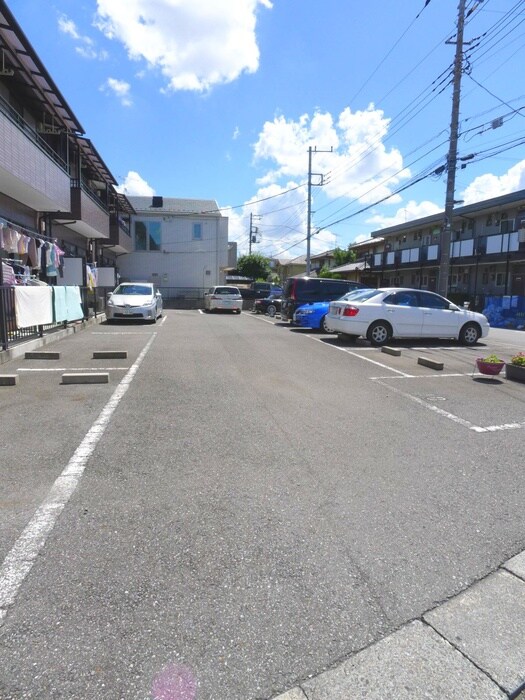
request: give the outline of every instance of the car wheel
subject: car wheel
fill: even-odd
[[[334,333],[333,329],[329,326],[329,324],[327,320],[327,316],[326,315],[322,318],[320,326],[320,330],[325,333]]]
[[[367,333],[367,338],[373,346],[379,346],[383,345],[391,339],[392,335],[392,328],[386,321],[376,321],[369,326]]]
[[[479,328],[476,324],[472,323],[468,323],[462,327],[459,335],[459,339],[461,343],[468,346],[476,344],[481,334]]]
[[[266,312],[270,317],[274,317],[276,314],[277,309],[275,305],[273,304],[269,304]]]

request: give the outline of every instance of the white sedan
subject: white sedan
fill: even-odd
[[[228,310],[240,314],[243,306],[243,301],[239,288],[232,286],[214,286],[204,295],[204,312],[210,312],[216,310]]]
[[[109,294],[106,304],[106,317],[108,322],[119,320],[148,320],[154,324],[158,317],[162,315],[163,306],[161,293],[157,290],[153,284],[144,282],[131,282],[129,283],[121,283],[113,292]]]
[[[484,315],[460,307],[441,296],[429,291],[406,288],[382,288],[354,293],[349,300],[341,299],[330,303],[327,321],[334,331],[349,339],[355,339],[360,336],[366,337],[375,346],[383,345],[393,338],[454,338],[466,345],[473,345],[482,337],[488,336],[489,323]]]

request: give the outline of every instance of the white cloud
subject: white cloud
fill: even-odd
[[[238,126],[236,126],[233,133],[232,139],[235,140],[240,136],[240,130]]]
[[[70,36],[75,40],[79,40],[81,37],[76,27],[75,22],[64,15],[59,17],[58,22],[59,29],[61,32]]]
[[[465,204],[470,204],[482,201],[520,190],[525,188],[525,160],[522,160],[512,167],[503,176],[498,176],[491,174],[486,174],[475,178],[471,184],[467,186],[462,195]]]
[[[84,58],[91,59],[106,60],[108,57],[108,53],[103,50],[98,50],[93,40],[88,36],[80,34],[74,21],[69,18],[65,15],[61,15],[58,19],[58,23],[59,31],[69,36],[80,44],[75,49],[78,54]]]
[[[423,201],[418,203],[413,200],[409,200],[403,207],[398,209],[395,214],[391,216],[387,216],[379,214],[375,214],[367,219],[367,223],[371,225],[376,229],[384,228],[430,216],[443,211],[443,207],[436,204],[430,201]]]
[[[116,95],[119,99],[122,105],[129,108],[133,104],[130,95],[130,86],[127,82],[110,77],[100,89],[104,92],[110,92]]]
[[[307,114],[302,115],[297,121],[287,120],[282,116],[275,117],[273,121],[265,123],[254,148],[255,161],[269,160],[275,162],[275,167],[259,180],[260,185],[277,182],[284,177],[306,178],[308,169],[308,148],[312,146],[319,149],[313,156],[313,171],[326,174],[324,191],[329,198],[345,197],[358,200],[363,203],[371,203],[389,195],[402,180],[410,176],[409,170],[403,167],[403,160],[399,151],[394,148],[387,150],[383,142],[388,133],[389,121],[381,110],[376,109],[372,103],[366,110],[353,112],[347,107],[335,121],[330,113],[317,112],[311,117]]]
[[[132,196],[151,196],[155,194],[155,190],[135,171],[129,171],[123,183],[116,187],[116,190],[121,193]]]
[[[260,188],[250,201],[245,204],[241,213],[235,211],[227,212],[229,219],[229,238],[238,242],[239,255],[248,253],[249,242],[250,212],[254,215],[252,225],[256,230],[257,243],[252,245],[252,252],[258,252],[269,257],[292,258],[305,254],[306,250],[307,220],[306,188],[293,181],[289,181],[283,186],[272,184]],[[311,237],[311,253],[315,254],[336,246],[336,237],[329,231],[324,230]]]
[[[214,0],[97,0],[98,10],[96,24],[107,37],[122,42],[132,60],[144,60],[150,68],[158,68],[167,80],[169,89],[202,91],[210,89],[214,85],[233,81],[244,72],[254,73],[259,67],[259,53],[255,33],[257,9],[260,5],[269,9],[273,6],[269,0],[237,0],[229,2],[218,2]]]

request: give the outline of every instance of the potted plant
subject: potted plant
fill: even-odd
[[[504,366],[505,366],[505,362],[495,354],[492,354],[488,356],[483,358],[477,358],[476,360],[477,368],[481,374],[494,376],[499,374]]]
[[[525,382],[525,353],[521,352],[511,358],[510,363],[506,363],[506,378],[509,379],[522,382]]]

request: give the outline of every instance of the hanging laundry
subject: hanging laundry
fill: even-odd
[[[37,251],[37,243],[35,238],[31,238],[29,242],[28,249],[28,265],[34,269],[39,269]]]
[[[15,289],[15,306],[17,327],[21,328],[49,324],[53,323],[52,287],[17,286]]]
[[[46,275],[49,277],[54,277],[58,275],[58,263],[57,258],[56,247],[54,244],[50,244],[47,254]]]
[[[4,230],[4,242],[5,250],[9,253],[18,253],[18,246],[19,234],[14,228],[9,227]]]
[[[94,290],[96,283],[91,267],[88,265],[86,265],[86,274],[87,286],[90,291]]]
[[[2,261],[2,268],[3,286],[14,286],[16,283],[16,276],[12,266]]]

